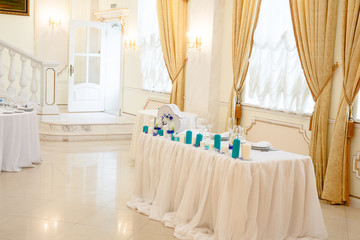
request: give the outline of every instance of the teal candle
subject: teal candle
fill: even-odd
[[[198,147],[200,146],[200,142],[202,141],[203,137],[203,135],[201,134],[197,134],[196,138],[196,142],[195,146]]]
[[[186,144],[192,144],[192,131],[188,130],[186,133]]]
[[[150,128],[146,125],[144,125],[143,128],[143,133],[148,133],[148,128]]]
[[[175,138],[173,133],[171,133],[171,140],[174,141],[175,141]]]
[[[239,156],[240,145],[240,141],[239,139],[235,139],[233,143],[232,156],[234,158],[238,158]]]
[[[221,150],[221,135],[217,134],[214,136],[214,148],[219,149],[217,150]]]
[[[163,130],[161,129],[157,131],[157,133],[159,136],[163,136]]]

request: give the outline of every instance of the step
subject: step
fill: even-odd
[[[48,141],[84,141],[115,140],[130,140],[132,136],[132,131],[134,126],[135,118],[132,116],[121,116],[121,117],[109,115],[104,113],[62,113],[57,116],[42,116],[40,123],[40,139]]]

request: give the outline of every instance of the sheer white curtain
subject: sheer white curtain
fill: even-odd
[[[247,103],[265,108],[276,110],[281,110],[287,112],[294,112],[299,114],[310,113],[313,111],[314,103],[307,85],[298,54],[293,29],[289,4],[289,0],[263,0],[261,5],[257,27],[254,34],[254,42],[246,82],[245,104]]]
[[[161,92],[171,92],[172,85],[164,62],[159,33],[159,28],[157,16],[156,4],[156,0],[138,0],[138,39],[140,51],[140,59],[143,88],[150,91]]]

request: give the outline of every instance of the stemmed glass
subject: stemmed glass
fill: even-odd
[[[206,127],[207,123],[206,122],[206,118],[197,118],[197,128],[200,129],[200,133],[204,135],[206,132]]]
[[[212,128],[214,124],[214,114],[210,114],[212,113],[208,114],[207,121],[207,127],[210,134],[212,132]]]
[[[234,136],[234,135],[235,119],[233,118],[229,118],[228,121],[227,126],[229,134],[229,144],[231,145],[233,144]]]

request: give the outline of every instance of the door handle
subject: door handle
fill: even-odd
[[[74,72],[74,68],[73,65],[70,65],[70,78],[72,76]]]

